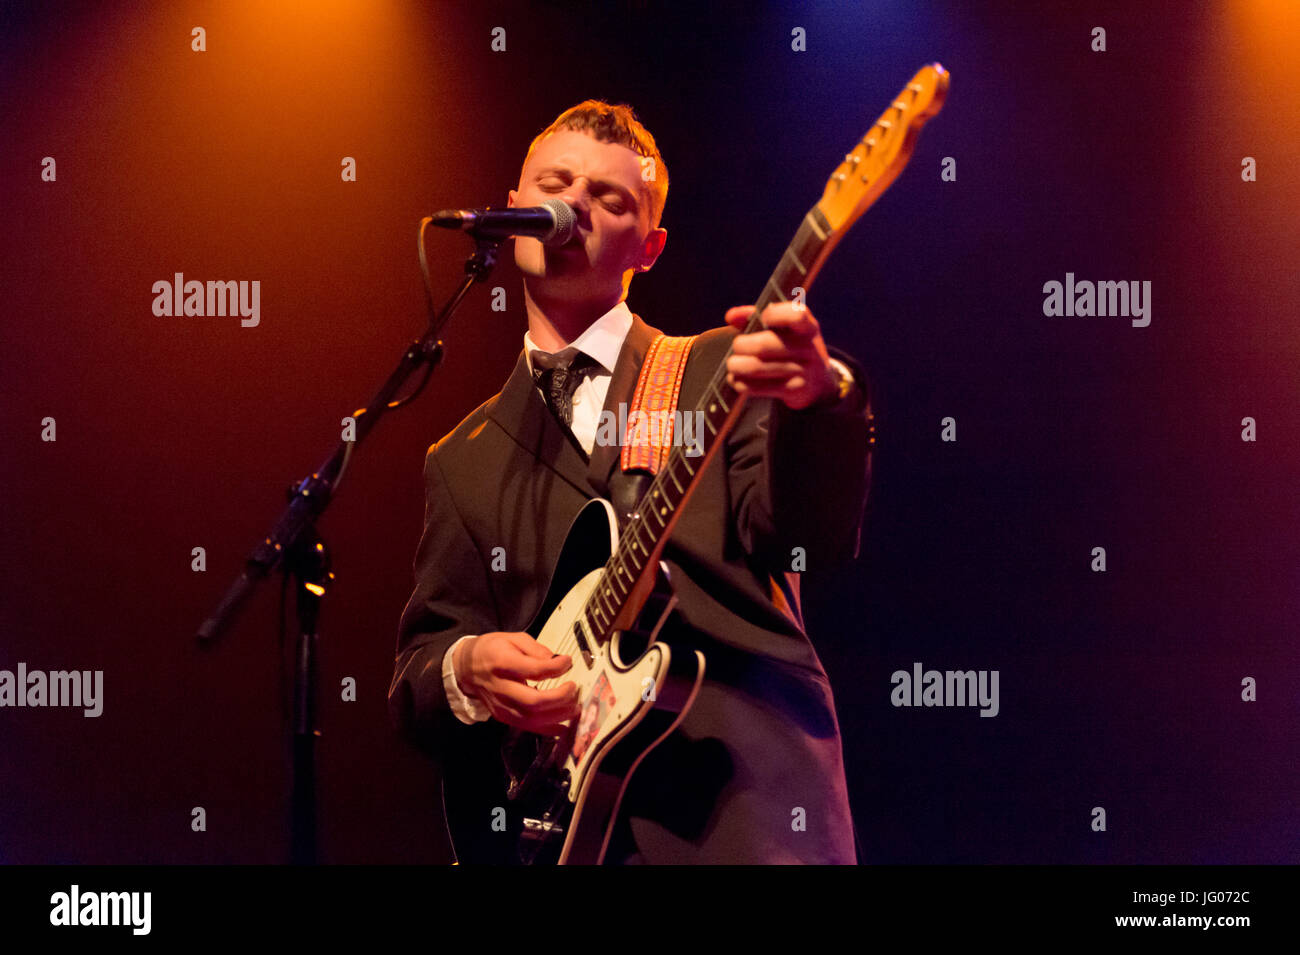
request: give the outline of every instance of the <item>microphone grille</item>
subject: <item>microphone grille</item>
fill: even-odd
[[[576,221],[576,214],[572,207],[560,199],[550,199],[543,202],[542,206],[550,209],[554,215],[555,227],[551,235],[545,240],[546,244],[556,246],[563,245],[569,241],[572,235]]]

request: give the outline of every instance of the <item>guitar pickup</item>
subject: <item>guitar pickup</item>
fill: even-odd
[[[581,652],[582,656],[587,667],[591,669],[593,662],[593,656],[585,634],[582,628],[580,619],[574,622],[573,629],[576,643]]]

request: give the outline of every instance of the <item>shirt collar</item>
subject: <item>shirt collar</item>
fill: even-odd
[[[632,325],[632,315],[624,299],[594,322],[575,339],[556,354],[574,351],[580,351],[588,355],[612,374],[623,344]],[[532,352],[540,350],[529,333],[525,331],[524,344],[530,375],[533,371]]]

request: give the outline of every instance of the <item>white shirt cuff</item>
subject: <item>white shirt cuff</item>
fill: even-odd
[[[469,724],[485,721],[491,717],[490,709],[482,702],[463,693],[457,683],[454,671],[454,654],[457,646],[465,640],[472,639],[474,635],[468,635],[456,641],[445,653],[442,666],[442,677],[445,694],[452,712],[462,723]]]

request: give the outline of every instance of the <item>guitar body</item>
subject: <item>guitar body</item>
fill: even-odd
[[[578,684],[582,715],[565,723],[568,731],[558,739],[520,731],[494,720],[464,728],[463,742],[450,748],[443,776],[443,804],[457,861],[474,864],[598,864],[603,860],[623,793],[638,763],[685,717],[703,679],[704,657],[697,651],[677,655],[655,639],[675,603],[663,564],[635,627],[600,641],[581,614],[618,542],[618,524],[610,503],[595,498],[579,512],[568,531],[545,600],[526,631],[553,652],[571,654],[573,667],[560,677],[532,684],[544,689],[573,680]]]

